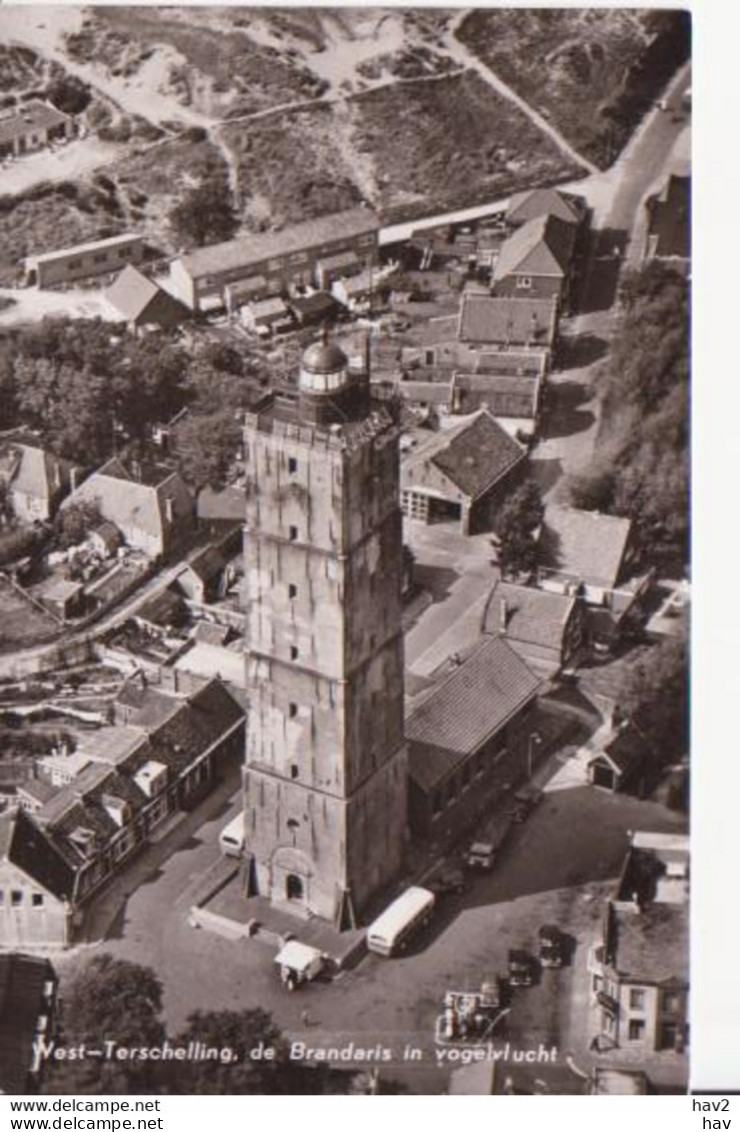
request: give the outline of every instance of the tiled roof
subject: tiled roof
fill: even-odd
[[[537,413],[540,379],[536,377],[476,372],[472,374],[455,374],[453,380],[453,389],[458,411],[465,412],[467,402],[474,401],[468,412],[481,406],[481,402],[485,400],[487,408],[494,417],[535,418]]]
[[[219,547],[210,544],[200,549],[189,558],[182,569],[190,569],[200,578],[205,581],[211,580],[219,575],[223,570],[227,562],[227,558]]]
[[[167,499],[172,500],[175,518],[184,518],[192,513],[192,499],[186,485],[176,471],[164,471],[162,480],[155,484],[149,484],[136,480],[119,458],[114,457],[89,477],[66,501],[66,505],[83,500],[97,500],[102,515],[124,532],[134,528],[156,538],[163,538],[166,525],[165,504]]]
[[[47,981],[56,984],[55,971],[48,960],[18,953],[0,954],[0,1092],[7,1094],[24,1094],[28,1092],[29,1081],[28,1076],[33,1060],[33,1044],[38,1036],[37,1027],[40,1015],[50,1013],[44,992]]]
[[[631,529],[631,520],[577,509],[551,505],[546,508],[541,539],[544,565],[578,581],[614,588],[618,581]]]
[[[435,433],[431,440],[413,452],[404,463],[404,470],[418,468],[428,462],[432,463],[472,500],[479,498],[526,457],[526,451],[507,434],[486,410],[481,410],[455,427]]]
[[[62,123],[70,121],[68,116],[49,104],[37,100],[33,100],[26,103],[11,115],[0,120],[0,145],[7,144],[17,138],[24,137],[37,130],[49,130]]]
[[[190,313],[177,299],[144,275],[135,266],[128,264],[104,294],[104,299],[125,322],[155,323],[164,318],[184,318]]]
[[[578,224],[580,220],[580,211],[574,200],[570,200],[553,188],[537,188],[516,193],[510,199],[506,215],[507,221],[511,224],[522,223],[546,214],[550,214],[573,224]]]
[[[9,862],[24,872],[43,888],[59,899],[72,899],[75,876],[75,870],[68,858],[62,853],[35,821],[22,810],[0,817],[0,858],[5,855]]]
[[[403,400],[428,404],[438,404],[447,405],[452,397],[449,382],[417,381],[405,380],[398,383],[395,387],[398,394]]]
[[[481,643],[474,653],[442,683],[432,691],[406,722],[405,733],[410,745],[410,774],[425,790],[447,774],[461,759],[474,752],[537,694],[540,682],[526,664],[503,639],[497,637]]]
[[[183,265],[193,278],[252,266],[272,257],[277,257],[342,239],[348,239],[379,230],[380,223],[378,217],[369,209],[357,208],[328,216],[307,220],[277,232],[255,234],[196,250],[181,258]]]
[[[648,984],[668,984],[672,982],[682,987],[689,984],[689,917],[687,904],[651,903],[639,911],[619,910],[610,904],[610,943],[609,952],[612,957],[612,964],[623,976]]]
[[[567,273],[573,251],[575,231],[572,225],[549,214],[529,221],[511,235],[502,246],[493,271],[494,283],[516,273],[534,276],[551,276],[564,277]]]
[[[0,479],[9,484],[13,490],[44,500],[49,500],[69,487],[72,464],[36,445],[11,441],[0,446]]]
[[[470,293],[463,295],[460,315],[459,334],[460,341],[484,344],[489,343],[537,346],[549,348],[554,338],[557,315],[557,300],[501,297]]]
[[[564,630],[575,605],[575,598],[530,587],[499,581],[492,589],[484,614],[483,632],[493,634],[504,633],[513,640],[559,649],[562,644]]]

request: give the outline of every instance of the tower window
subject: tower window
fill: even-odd
[[[290,771],[291,779],[297,779],[299,775],[299,767],[295,764],[291,764]]]
[[[291,582],[288,586],[288,595],[291,600],[297,597],[298,590],[296,585]]]
[[[296,704],[291,702],[289,705],[289,718],[295,718],[298,712],[298,708]]]
[[[289,540],[293,541],[297,540],[298,536],[298,529],[294,526],[289,526]]]
[[[297,473],[298,468],[298,464],[297,459],[293,457],[289,457],[288,462],[288,470],[291,475]]]
[[[298,650],[297,646],[292,645],[290,648],[290,659],[294,660],[298,659]]]

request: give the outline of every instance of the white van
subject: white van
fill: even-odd
[[[435,895],[430,890],[415,886],[409,888],[396,899],[369,927],[367,933],[367,943],[368,949],[384,956],[390,956],[404,947],[411,934],[428,922],[431,917],[435,902]]]
[[[244,813],[239,813],[236,817],[231,820],[222,830],[219,836],[219,843],[221,851],[224,855],[233,856],[241,856],[244,849],[245,842],[244,827]]]

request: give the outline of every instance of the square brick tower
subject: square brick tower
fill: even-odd
[[[300,914],[320,916],[342,929],[353,926],[373,896],[390,883],[399,870],[407,832],[407,759],[403,734],[402,533],[399,506],[399,432],[386,406],[371,402],[367,371],[354,373],[341,349],[325,340],[310,347],[303,356],[297,395],[269,394],[247,418],[245,426],[246,501],[245,588],[249,711],[244,779],[245,839],[250,890]]]

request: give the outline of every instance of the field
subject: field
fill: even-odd
[[[376,164],[376,203],[383,214],[405,208],[410,211],[457,205],[501,197],[518,188],[577,176],[580,170],[566,160],[558,149],[515,105],[492,90],[477,74],[469,71],[461,75],[416,83],[384,87],[353,99],[357,122],[355,141],[357,149],[372,156]]]
[[[27,255],[54,250],[89,240],[115,235],[123,230],[125,225],[119,207],[110,204],[108,195],[89,186],[67,182],[56,185],[39,185],[20,196],[0,196],[0,285],[9,286],[17,282],[22,266],[20,261]]]
[[[363,195],[356,182],[357,173],[352,152],[343,152],[340,135],[338,113],[335,107],[318,106],[306,110],[289,112],[263,120],[234,124],[223,129],[222,137],[234,155],[238,170],[238,193],[245,220],[251,225],[266,223],[277,225],[353,207],[361,201]]]
[[[689,55],[688,14],[679,12],[620,9],[508,9],[489,8],[475,10],[460,26],[456,37],[555,126],[579,153],[606,168],[617,156],[640,119],[676,69]]]
[[[8,582],[4,577],[0,577],[0,651],[7,651],[32,645],[39,642],[53,638],[60,631],[60,624],[52,615],[43,611]]]
[[[87,16],[83,29],[67,38],[67,51],[77,60],[102,62],[113,75],[133,75],[158,52],[162,62],[162,88],[172,94],[179,104],[190,107],[215,119],[258,112],[294,100],[315,98],[321,95],[325,85],[298,61],[298,54],[255,42],[238,25],[239,17],[231,17],[231,28],[227,19],[214,18],[209,9],[155,9],[107,6],[95,8],[95,14]],[[242,23],[250,25],[251,19],[242,17]]]

